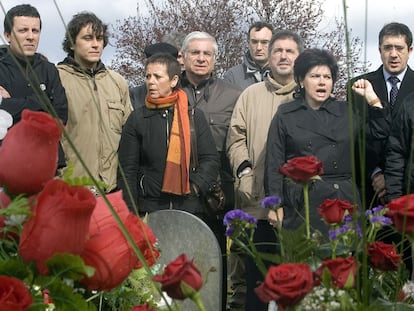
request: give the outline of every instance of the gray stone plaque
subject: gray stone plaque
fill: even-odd
[[[201,220],[197,217],[187,212],[176,210],[161,210],[148,215],[148,224],[158,239],[161,251],[161,255],[158,262],[162,265],[166,265],[184,252],[188,258],[193,259],[195,264],[203,275],[203,286],[200,292],[201,298],[205,307],[206,311],[220,311],[222,299],[222,272],[221,253],[219,245],[214,234],[208,226]],[[182,311],[198,311],[196,305],[191,300],[187,299],[182,302]]]

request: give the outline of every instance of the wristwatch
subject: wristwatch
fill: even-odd
[[[240,178],[248,174],[252,171],[251,167],[247,167],[245,168],[238,174],[238,178]]]

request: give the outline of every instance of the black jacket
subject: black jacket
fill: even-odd
[[[394,119],[386,150],[385,167],[386,198],[388,201],[409,193],[414,193],[414,172],[413,147],[414,105],[414,92],[413,92],[405,98],[401,105],[397,115]]]
[[[26,60],[17,58],[12,55],[8,47],[0,49],[0,85],[7,90],[12,98],[3,98],[1,108],[9,112],[13,117],[14,124],[21,119],[21,113],[25,108],[34,111],[45,111],[50,112],[52,108],[61,120],[66,123],[68,115],[67,102],[65,91],[61,83],[58,72],[54,64],[50,63],[40,54],[35,54],[29,64]]]
[[[350,86],[357,80],[361,78],[367,79],[372,85],[375,92],[385,107],[391,121],[395,122],[403,101],[406,96],[414,90],[414,71],[409,67],[408,67],[400,86],[396,101],[392,110],[389,108],[388,93],[386,83],[383,72],[383,67],[382,65],[376,70],[357,77],[350,81]],[[366,138],[365,142],[366,152],[365,162],[366,174],[366,180],[368,196],[368,200],[370,200],[374,194],[371,184],[371,176],[375,168],[379,168],[384,171],[385,159],[385,154],[388,135],[385,139],[377,140],[378,139],[371,140]],[[363,107],[367,105],[365,99],[361,96],[357,95],[350,91],[348,99],[348,102],[352,103],[356,112],[360,117],[363,113]],[[357,169],[360,169],[360,163],[357,163]]]
[[[0,85],[7,90],[11,97],[9,98],[3,98],[0,107],[8,112],[13,116],[13,125],[20,121],[22,110],[27,109],[34,111],[45,111],[56,115],[65,125],[68,117],[68,104],[65,92],[55,65],[51,63],[42,55],[36,53],[29,64],[27,60],[16,58],[7,47],[0,48]],[[58,168],[65,167],[65,158],[62,146],[59,144],[59,151]]]
[[[194,191],[194,187],[191,187],[192,194],[184,196],[178,196],[161,192],[167,153],[167,142],[174,112],[173,108],[167,109],[150,109],[142,106],[131,113],[123,129],[119,149],[119,161],[134,201],[140,213],[151,212],[158,210],[171,208],[183,210],[195,214],[206,214],[207,212],[202,201]],[[203,194],[214,184],[217,179],[219,167],[219,159],[211,133],[203,113],[195,108],[194,115],[194,121],[197,138],[197,146],[199,166],[195,171],[190,170],[190,183],[196,185]],[[124,197],[130,209],[133,210],[133,204],[130,199],[121,171],[118,175],[118,185],[123,191]]]

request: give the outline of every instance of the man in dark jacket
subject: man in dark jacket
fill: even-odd
[[[410,92],[414,91],[414,72],[408,65],[408,61],[413,49],[412,44],[412,31],[404,24],[394,22],[384,25],[379,34],[379,48],[382,64],[377,70],[356,78],[352,82],[362,78],[366,79],[371,82],[374,90],[382,104],[389,111],[392,127],[396,126],[395,132],[402,136],[390,138],[392,151],[386,153],[387,140],[367,140],[363,141],[366,147],[365,161],[361,164],[357,162],[357,170],[364,166],[366,170],[360,170],[366,174],[357,180],[365,178],[366,186],[362,188],[361,194],[367,208],[378,204],[402,194],[402,192],[396,191],[395,185],[396,181],[392,176],[399,175],[405,164],[401,162],[397,164],[398,168],[394,167],[395,158],[409,153],[410,149],[402,150],[401,146],[410,147],[402,142],[411,131],[403,127],[407,124],[402,122],[401,118],[409,118],[408,112],[400,112],[404,100]],[[402,238],[390,228],[386,227],[378,234],[378,238],[385,242],[399,244]],[[408,244],[403,247],[404,251],[403,257],[407,268],[412,274],[412,263],[411,248]],[[361,96],[350,97],[351,102],[358,111],[359,115],[363,115],[362,107],[365,103]],[[388,171],[388,181],[384,179],[384,169]],[[393,88],[392,79],[397,79]],[[402,183],[397,186],[402,191]],[[395,175],[391,170],[396,168]],[[400,152],[398,156],[393,152]],[[384,167],[387,161],[388,168]],[[375,200],[377,195],[380,201]],[[394,88],[396,92],[393,96]]]
[[[406,25],[394,22],[385,25],[381,30],[379,34],[379,48],[382,64],[377,70],[352,79],[351,84],[355,81],[362,78],[368,80],[372,85],[374,90],[381,102],[391,115],[392,120],[396,120],[395,118],[403,100],[412,91],[414,91],[414,71],[407,64],[412,51],[412,34],[410,30]],[[367,186],[365,191],[366,205],[369,206],[376,192],[380,198],[384,196],[384,176],[383,172],[385,159],[384,154],[386,141],[370,141],[366,143],[366,159],[365,163],[366,181]],[[355,95],[353,91],[349,99],[361,116],[363,112],[362,108],[365,104],[363,97]],[[391,104],[390,95],[392,84],[388,78],[396,76],[399,81],[396,85],[398,92],[395,101]]]
[[[243,89],[257,82],[262,82],[270,72],[268,57],[268,46],[273,34],[273,27],[271,24],[264,22],[255,22],[250,26],[247,37],[248,41],[248,50],[243,57],[242,63],[230,68],[223,76],[224,80],[234,84]]]
[[[241,92],[237,87],[216,77],[212,74],[218,49],[217,43],[214,37],[204,32],[195,31],[187,35],[183,43],[182,49],[185,69],[182,87],[187,93],[189,104],[202,110],[207,118],[221,160],[220,175],[221,184],[226,198],[226,210],[230,210],[234,208],[234,193],[232,172],[229,161],[226,155],[225,141],[230,122],[231,117],[234,106]],[[227,282],[226,283],[227,276],[225,254],[226,241],[221,217],[213,217],[212,215],[209,225],[216,235],[221,246],[223,259],[223,308],[225,310]]]
[[[0,48],[0,88],[1,102],[0,107],[10,113],[13,118],[13,124],[17,123],[21,118],[21,114],[24,109],[28,109],[34,111],[45,111],[59,118],[65,124],[68,116],[67,107],[67,99],[56,68],[52,63],[48,62],[44,56],[36,52],[38,46],[41,29],[41,20],[37,9],[28,4],[24,4],[13,7],[7,12],[4,22],[4,36],[10,45]],[[60,148],[59,166],[64,166],[64,159],[62,150]]]

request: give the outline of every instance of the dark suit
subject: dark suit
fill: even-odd
[[[404,99],[407,95],[414,91],[414,71],[408,66],[400,86],[394,107],[391,109],[388,98],[388,92],[386,83],[383,72],[382,64],[377,70],[355,78],[351,80],[351,85],[355,81],[361,78],[367,79],[372,85],[375,92],[390,115],[392,125],[395,120]],[[384,172],[386,147],[387,140],[383,141],[375,140],[367,140],[365,144],[366,150],[365,165],[366,169],[365,173],[366,181],[365,197],[366,205],[367,209],[375,195],[371,182],[371,176],[377,166]],[[401,236],[389,228],[385,228],[377,234],[379,239],[387,243],[397,243],[401,241]],[[366,102],[363,97],[353,94],[348,98],[353,104],[360,114]],[[411,276],[412,270],[411,249],[409,245],[406,245],[403,257],[407,268]],[[356,159],[357,167],[357,173],[361,167],[359,159]],[[359,183],[362,177],[357,177]],[[377,205],[375,201],[373,206]]]

